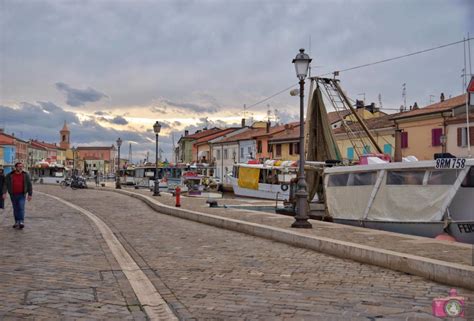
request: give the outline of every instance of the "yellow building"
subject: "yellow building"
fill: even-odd
[[[272,158],[273,159],[285,161],[288,160],[299,160],[299,141],[300,127],[298,123],[294,123],[284,125],[285,129],[275,134],[268,140],[269,152],[271,152]]]
[[[63,165],[66,165],[66,149],[61,148],[57,148],[57,157],[56,162]]]
[[[461,95],[445,100],[442,94],[441,101],[423,108],[401,113],[393,118],[396,127],[402,130],[401,148],[403,157],[411,155],[415,156],[420,160],[429,160],[433,159],[435,153],[450,152],[449,146],[446,143],[448,135],[448,121],[453,118],[465,112],[466,95]]]
[[[359,156],[371,153],[378,153],[377,148],[372,143],[358,122],[349,123],[347,124],[352,134],[348,135],[344,126],[334,129],[333,132],[343,159],[352,160],[358,160]],[[389,155],[393,158],[394,154],[395,140],[395,127],[392,119],[393,115],[380,114],[380,117],[372,117],[364,121],[366,124],[377,144],[382,150],[383,153]]]

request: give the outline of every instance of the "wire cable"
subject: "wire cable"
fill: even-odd
[[[431,51],[436,50],[455,45],[460,43],[464,43],[471,39],[464,39],[459,41],[458,41],[423,50],[403,55],[386,59],[374,62],[361,65],[341,70],[335,71],[340,73],[357,69],[374,65],[387,62],[396,60],[424,53]],[[319,75],[322,76],[329,75],[334,73],[335,72],[330,72],[325,74]]]
[[[362,68],[374,65],[392,61],[424,53],[440,49],[451,46],[474,39],[474,38],[468,38],[462,40],[446,44],[431,48],[411,53],[378,61],[357,66],[337,71],[339,73],[348,71]],[[297,85],[297,83],[291,86],[284,89],[266,98],[251,105],[247,107],[247,109],[252,108],[290,89]],[[323,74],[319,75],[318,77],[334,74],[334,72],[330,72]]]

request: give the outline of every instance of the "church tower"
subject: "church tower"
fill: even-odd
[[[69,149],[70,145],[70,133],[65,120],[63,128],[60,131],[60,147],[65,149]]]

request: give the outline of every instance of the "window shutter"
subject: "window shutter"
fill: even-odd
[[[469,129],[470,141],[470,145],[473,146],[474,144],[474,126],[470,126]]]
[[[457,146],[462,146],[462,128],[460,127],[461,128],[457,128]]]
[[[293,144],[291,143],[289,143],[289,155],[293,155]]]
[[[433,128],[432,131],[432,146],[440,146],[441,144],[441,142],[442,128]]]
[[[408,132],[402,132],[401,135],[401,148],[407,148],[408,146]]]

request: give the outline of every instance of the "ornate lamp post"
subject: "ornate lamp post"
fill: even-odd
[[[305,80],[308,71],[309,65],[312,60],[304,51],[304,49],[300,49],[300,51],[293,60],[295,66],[296,74],[299,80],[300,90],[299,89],[300,99],[300,126],[299,149],[300,158],[299,161],[299,166],[297,187],[296,194],[298,211],[295,217],[295,220],[291,227],[296,228],[312,228],[312,225],[308,221],[307,207],[308,207],[307,201],[308,195],[304,169],[305,159],[304,136],[304,88]]]
[[[117,143],[118,151],[118,160],[117,165],[116,180],[116,184],[115,188],[117,189],[121,189],[120,176],[120,149],[122,142],[121,138],[119,137],[116,142]]]
[[[153,126],[153,129],[155,133],[156,137],[156,145],[155,164],[155,176],[154,191],[153,196],[160,196],[159,186],[158,169],[158,156],[159,152],[158,141],[159,134],[161,129],[161,125],[157,120]]]

